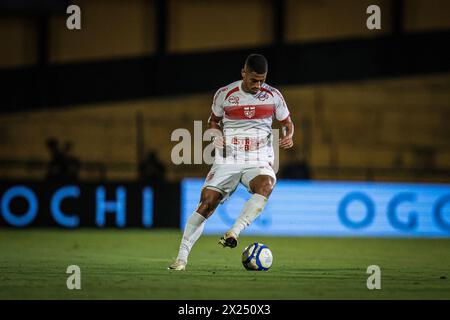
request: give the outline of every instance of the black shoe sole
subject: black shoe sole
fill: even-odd
[[[235,248],[237,245],[237,240],[233,238],[229,238],[225,239],[225,245],[231,248]]]

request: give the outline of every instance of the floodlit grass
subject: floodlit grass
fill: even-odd
[[[450,299],[450,239],[379,239],[357,238],[302,238],[242,236],[236,249],[223,248],[217,244],[220,236],[204,236],[199,239],[191,254],[187,270],[183,272],[170,271],[166,268],[176,256],[181,235],[180,230],[109,230],[87,229],[72,230],[30,229],[24,230],[2,229],[0,233],[0,299],[241,299]],[[241,265],[241,253],[246,245],[252,242],[263,242],[271,248],[275,259],[272,268],[266,272],[248,272]],[[66,270],[69,265],[78,265],[81,269],[81,290],[68,290],[66,285],[67,277]],[[367,290],[366,283],[368,276],[366,270],[369,265],[378,265],[381,269],[381,290]]]

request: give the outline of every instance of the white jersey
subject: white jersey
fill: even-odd
[[[252,161],[273,163],[273,159],[274,155],[272,143],[272,122],[274,117],[281,122],[289,117],[289,111],[282,95],[278,90],[264,83],[259,91],[255,94],[245,92],[242,88],[242,79],[219,89],[215,94],[212,106],[212,111],[215,116],[222,117],[223,127],[223,131],[226,143],[226,160],[230,160],[235,163],[239,163]],[[223,160],[221,153],[216,153],[216,162],[219,157],[222,162]]]

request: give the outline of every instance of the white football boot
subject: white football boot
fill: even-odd
[[[182,260],[176,259],[168,268],[169,270],[184,271],[186,268],[187,262]]]

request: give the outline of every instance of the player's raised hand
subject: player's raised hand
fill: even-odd
[[[292,136],[288,135],[280,139],[279,140],[279,146],[284,149],[288,149],[292,147],[293,147],[293,141]]]

